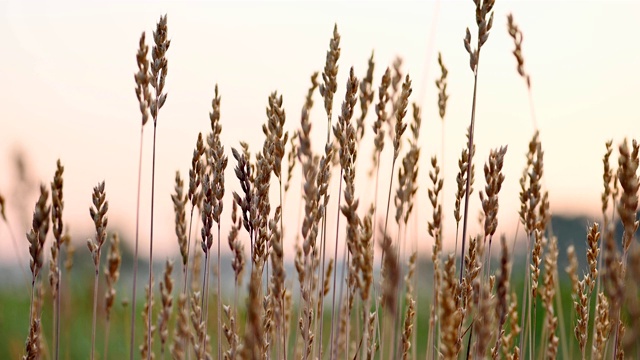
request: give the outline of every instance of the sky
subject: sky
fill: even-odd
[[[146,30],[148,43],[160,15],[167,14],[171,46],[167,54],[169,70],[166,85],[168,100],[158,116],[154,248],[160,258],[177,253],[171,198],[176,170],[186,178],[198,132],[210,131],[208,115],[215,85],[220,86],[222,141],[229,157],[223,230],[228,223],[231,191],[240,191],[231,169],[236,165],[229,150],[246,140],[254,151],[261,148],[267,98],[274,89],[283,95],[287,117],[286,130],[296,131],[311,72],[322,70],[334,24],[338,26],[342,42],[334,113],[339,111],[350,66],[363,78],[372,49],[375,61],[374,88],[397,55],[403,57],[403,70],[411,75],[414,90],[410,100],[423,106],[422,149],[416,218],[412,231],[424,251],[432,245],[425,228],[432,212],[427,205],[429,159],[436,154],[444,168],[444,226],[447,245],[452,245],[456,227],[452,216],[457,159],[465,143],[465,130],[470,120],[473,79],[463,41],[466,26],[476,35],[473,1],[226,1],[168,2],[128,1],[7,1],[0,2],[0,32],[4,43],[0,60],[0,193],[7,197],[9,221],[21,247],[19,255],[25,262],[29,251],[24,235],[38,193],[16,196],[16,175],[12,158],[17,151],[25,154],[35,184],[51,182],[57,158],[64,164],[64,218],[75,237],[86,236],[93,230],[89,212],[92,188],[105,179],[111,228],[121,232],[121,237],[132,239],[135,231],[136,185],[141,122],[134,90],[135,56],[140,34]],[[491,149],[508,144],[504,168],[506,179],[500,194],[499,233],[514,234],[517,223],[519,180],[524,165],[528,141],[533,134],[532,113],[524,81],[517,75],[512,41],[506,30],[506,15],[512,12],[524,35],[523,52],[527,72],[531,75],[533,106],[545,154],[545,186],[549,190],[552,213],[599,217],[602,164],[605,140],[613,139],[616,146],[625,138],[640,138],[639,120],[640,48],[636,35],[640,14],[640,1],[496,1],[494,27],[481,53],[476,118],[476,185],[470,210],[473,225],[479,210],[478,189],[484,186],[481,169]],[[145,257],[149,242],[152,126],[144,128],[144,140],[140,248]],[[372,201],[373,183],[365,175],[370,166],[372,108],[359,160],[356,194],[361,198],[361,213]],[[438,118],[436,80],[438,51],[449,69],[447,114],[444,123]],[[298,219],[300,190],[294,185],[285,200],[286,232],[290,250]],[[321,151],[326,127],[321,98],[316,92],[313,118],[315,151]],[[381,187],[388,187],[391,152],[383,153]],[[15,262],[13,247],[0,252],[2,263]],[[329,226],[334,225],[337,196],[333,195]],[[0,222],[0,240],[9,242],[9,230]],[[26,220],[17,211],[19,203],[27,204]],[[443,129],[445,146],[444,162],[440,153]],[[334,173],[332,185],[336,195],[338,174]],[[300,172],[295,172],[294,183],[300,183]]]

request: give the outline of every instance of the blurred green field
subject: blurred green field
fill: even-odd
[[[93,278],[90,269],[83,269],[79,266],[72,270],[71,278],[72,286],[63,290],[60,351],[61,360],[88,359],[91,348],[92,293]],[[10,287],[0,288],[0,359],[19,359],[24,353],[24,346],[28,331],[29,291],[26,285],[17,284]],[[128,302],[130,298],[130,275],[125,274],[118,285],[115,305],[112,314],[108,354],[108,359],[123,359],[128,357],[129,348],[130,310]],[[430,262],[421,261],[417,273],[419,278],[416,324],[418,358],[424,358],[426,351],[431,293],[426,290],[432,289],[432,266]],[[561,272],[561,295],[565,329],[558,328],[561,345],[566,340],[569,346],[574,345],[573,332],[573,313],[571,295],[571,286],[564,272]],[[52,301],[48,283],[44,285],[44,305],[42,313],[42,328],[46,345],[44,358],[49,360],[52,337]],[[99,360],[104,358],[105,339],[104,288],[104,282],[101,278],[100,300],[98,308],[96,355]],[[522,290],[523,268],[519,265],[516,257],[512,284],[519,295]],[[215,324],[216,304],[215,294],[211,294],[209,324]],[[142,328],[142,317],[138,315],[136,327],[136,341],[138,345],[143,341]],[[238,326],[244,328],[244,300],[240,301]],[[544,311],[537,311],[538,334],[541,330],[544,322]],[[154,349],[157,358],[161,358],[158,334],[154,338]],[[216,326],[210,326],[211,345],[215,348],[216,340]],[[159,300],[156,288],[154,315],[157,314]],[[291,331],[296,330],[297,316],[292,316]],[[331,311],[325,311],[325,324],[329,324]],[[143,312],[144,298],[137,306],[138,312]],[[172,332],[175,319],[175,307],[169,331]],[[329,336],[329,326],[325,326],[325,342]],[[290,335],[290,345],[295,341],[295,333]],[[69,278],[65,276],[63,280],[66,287],[69,283]],[[142,288],[138,292],[138,299],[144,296]],[[174,288],[174,307],[177,300],[176,292]],[[298,310],[294,307],[293,311],[296,315]],[[564,358],[561,351],[558,358]],[[295,299],[300,294],[293,294]],[[578,348],[572,350],[577,354]],[[134,354],[139,357],[137,349]],[[295,274],[288,274],[289,278]]]

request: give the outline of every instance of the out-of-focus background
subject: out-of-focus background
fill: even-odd
[[[414,232],[426,257],[432,244],[426,234],[429,158],[437,154],[444,172],[445,247],[452,247],[455,230],[452,213],[458,157],[465,144],[465,131],[470,119],[473,79],[463,41],[466,26],[476,33],[473,1],[291,1],[161,2],[7,1],[0,3],[0,32],[3,44],[0,59],[0,192],[6,199],[8,221],[20,248],[14,249],[7,224],[0,222],[0,287],[22,286],[22,271],[28,262],[28,245],[24,236],[30,222],[39,184],[51,182],[57,158],[64,164],[64,217],[78,246],[77,257],[90,258],[84,243],[94,228],[89,214],[92,186],[105,179],[111,230],[118,231],[130,248],[134,233],[140,118],[134,87],[135,57],[140,33],[146,31],[149,46],[158,16],[167,13],[171,46],[168,53],[167,101],[157,123],[156,207],[154,253],[158,261],[177,253],[171,198],[176,170],[186,179],[197,134],[210,130],[208,114],[215,84],[219,86],[222,102],[222,140],[229,157],[223,230],[228,224],[231,191],[240,190],[232,170],[235,165],[230,149],[248,141],[253,152],[260,150],[268,95],[275,90],[283,95],[289,133],[298,129],[301,109],[311,73],[322,69],[335,22],[341,35],[339,87],[334,106],[338,114],[349,68],[353,66],[359,79],[364,76],[372,49],[375,61],[374,86],[377,91],[383,71],[399,55],[414,84],[411,99],[423,107],[422,147],[417,212],[419,220]],[[578,232],[572,235],[580,244],[588,222],[599,219],[602,159],[607,139],[639,138],[640,49],[636,29],[640,16],[640,2],[628,1],[496,1],[493,30],[480,56],[476,133],[476,185],[470,213],[474,225],[479,206],[477,191],[485,185],[481,170],[491,148],[508,145],[504,171],[506,179],[500,194],[499,232],[513,238],[518,221],[518,181],[525,163],[525,152],[534,130],[526,87],[516,71],[512,40],[506,31],[506,15],[512,12],[524,35],[525,66],[532,78],[533,104],[545,154],[545,181],[554,215],[584,218],[567,219]],[[152,123],[145,126],[141,212],[141,255],[148,256]],[[374,113],[371,109],[360,155],[356,190],[364,210],[372,200],[373,183],[365,177],[370,165]],[[300,172],[295,172],[292,189],[285,200],[286,236],[285,257],[291,259],[300,195]],[[441,52],[449,73],[449,101],[444,124],[438,118],[436,80],[439,75],[437,52]],[[320,152],[327,132],[321,97],[316,93],[313,114],[315,149]],[[390,145],[383,160],[381,174],[390,173]],[[440,154],[443,126],[445,146],[444,160]],[[381,189],[388,187],[388,177],[383,177]],[[337,172],[331,182],[337,192]],[[336,216],[329,216],[330,229]]]

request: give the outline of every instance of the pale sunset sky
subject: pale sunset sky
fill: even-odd
[[[247,140],[254,152],[261,148],[267,98],[274,89],[283,95],[287,118],[286,128],[291,133],[299,127],[301,109],[312,71],[321,71],[335,22],[341,35],[339,89],[334,102],[335,114],[339,113],[349,68],[353,66],[359,79],[364,76],[371,51],[375,51],[374,89],[379,87],[381,75],[397,55],[404,59],[403,69],[411,75],[414,90],[410,100],[423,106],[422,145],[417,212],[412,229],[426,255],[432,243],[425,230],[431,211],[427,198],[429,159],[436,154],[444,168],[445,241],[452,247],[455,225],[452,213],[458,159],[470,120],[473,79],[463,41],[466,26],[476,38],[473,1],[434,0],[430,1],[181,1],[167,2],[145,1],[0,1],[0,33],[3,39],[0,60],[0,193],[6,197],[9,220],[21,247],[19,256],[27,262],[26,226],[17,213],[16,176],[11,155],[18,149],[25,153],[35,181],[50,184],[58,157],[64,165],[64,217],[80,245],[79,253],[88,256],[84,242],[93,229],[89,213],[93,185],[106,180],[109,226],[131,241],[134,237],[140,117],[134,90],[135,56],[141,31],[146,31],[149,47],[158,17],[166,13],[171,44],[168,54],[167,101],[159,116],[157,134],[155,245],[159,259],[177,251],[171,198],[176,169],[186,178],[198,132],[210,131],[209,114],[215,83],[220,87],[222,140],[229,157],[223,229],[228,226],[232,190],[239,191],[230,149]],[[494,27],[481,53],[476,126],[476,181],[469,218],[475,228],[479,206],[478,191],[485,186],[482,169],[491,148],[508,145],[504,168],[506,179],[500,194],[499,232],[513,236],[517,222],[519,179],[524,166],[527,144],[534,131],[525,83],[517,74],[512,41],[506,30],[506,15],[512,12],[524,35],[523,52],[526,70],[531,74],[534,108],[545,154],[545,181],[554,213],[584,214],[596,219],[600,210],[602,162],[605,141],[613,138],[616,148],[612,160],[617,161],[617,145],[625,138],[640,138],[640,44],[637,27],[640,22],[640,1],[496,1]],[[152,129],[151,121],[144,130],[143,186],[140,247],[142,255],[148,254]],[[372,201],[373,181],[365,177],[371,162],[373,105],[361,149],[356,189],[362,215]],[[285,205],[287,243],[292,244],[298,220],[300,172],[297,168]],[[435,79],[441,74],[436,62],[440,51],[449,70],[448,90],[450,95],[444,126],[438,116]],[[321,151],[326,133],[326,118],[318,92],[312,114],[315,151]],[[7,227],[0,222],[1,263],[11,263],[15,258]],[[385,200],[389,180],[391,145],[385,146],[380,192]],[[335,223],[338,174],[333,174],[329,226]],[[37,198],[37,189],[25,201],[29,215]],[[442,126],[446,129],[444,162],[440,157]],[[383,216],[385,204],[380,200],[378,216]],[[289,245],[284,252],[294,253]]]

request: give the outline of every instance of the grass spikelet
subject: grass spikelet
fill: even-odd
[[[493,359],[497,359],[501,347],[501,343],[504,339],[505,335],[504,326],[507,320],[507,316],[509,315],[509,298],[510,284],[511,262],[507,246],[505,236],[500,237],[501,247],[500,270],[497,278],[496,301],[496,317],[498,321],[498,330],[496,333],[496,341],[494,346],[491,351]]]
[[[626,268],[628,250],[635,233],[638,228],[640,223],[637,219],[638,199],[638,190],[640,186],[637,175],[639,164],[639,146],[636,140],[633,140],[631,150],[626,139],[619,147],[620,155],[618,161],[619,165],[617,175],[622,191],[619,203],[617,209],[624,228],[622,243],[624,268]]]
[[[54,321],[53,330],[54,356],[56,360],[59,358],[60,315],[60,292],[61,272],[60,253],[62,244],[63,232],[63,227],[62,214],[64,206],[63,193],[63,176],[64,168],[61,164],[59,158],[56,164],[56,170],[53,181],[51,184],[51,195],[52,199],[51,210],[51,215],[52,231],[55,240],[52,244],[51,249],[49,280],[52,289]]]
[[[523,35],[521,31],[515,22],[512,14],[508,14],[507,19],[508,33],[513,39],[515,48],[512,52],[517,62],[517,70],[519,75],[524,79],[526,83],[528,88],[530,89],[531,83],[529,74],[525,71],[524,66],[524,58],[522,54],[522,47]]]
[[[95,343],[97,308],[98,287],[100,266],[100,260],[101,250],[107,235],[106,228],[108,221],[106,216],[108,209],[108,202],[106,201],[105,186],[104,180],[94,188],[92,196],[93,205],[90,209],[90,214],[94,223],[96,231],[95,240],[87,239],[87,245],[92,255],[95,270],[94,285],[93,319],[92,342],[91,359],[93,360],[95,356]]]
[[[604,357],[605,346],[609,337],[611,326],[609,318],[609,303],[606,296],[602,291],[598,295],[597,307],[596,308],[594,325],[595,329],[595,336],[593,340],[592,353],[595,359],[603,359]]]
[[[162,307],[158,315],[158,333],[160,337],[161,355],[164,359],[165,345],[168,341],[169,330],[168,328],[172,310],[173,308],[173,297],[172,293],[173,289],[173,281],[171,275],[173,268],[173,260],[167,260],[165,264],[165,269],[163,278],[159,285],[160,287],[161,303]]]
[[[340,55],[340,34],[338,33],[337,24],[334,24],[333,36],[330,41],[329,48],[326,55],[326,60],[324,70],[322,74],[323,82],[319,87],[320,94],[324,99],[324,105],[328,120],[327,139],[327,143],[329,143],[333,106],[333,97],[337,89],[337,84],[338,62]]]
[[[462,322],[462,314],[457,304],[456,298],[459,292],[458,281],[456,281],[455,258],[451,253],[444,264],[443,275],[443,281],[439,290],[442,302],[440,307],[441,335],[441,341],[439,350],[443,359],[449,360],[453,359],[457,359],[460,349],[460,345],[458,332]]]
[[[406,311],[404,325],[404,329],[402,335],[402,359],[407,360],[409,357],[409,351],[411,347],[411,338],[413,330],[413,323],[415,315],[415,306],[416,302],[413,298],[409,297],[408,302],[408,306]]]
[[[386,109],[388,103],[390,99],[390,95],[388,90],[391,82],[391,76],[389,68],[387,68],[381,80],[381,83],[378,90],[378,102],[375,107],[376,116],[376,120],[373,125],[374,139],[374,144],[375,150],[372,158],[373,162],[372,168],[369,173],[369,177],[373,175],[374,171],[376,172],[376,180],[380,154],[384,147],[384,132],[381,127],[388,121],[388,115]]]
[[[188,244],[186,224],[186,216],[185,207],[188,200],[187,196],[184,193],[184,183],[180,176],[180,172],[176,171],[174,192],[176,193],[170,196],[173,202],[175,217],[175,231],[182,260],[183,272],[186,274],[189,254],[188,251]]]
[[[36,360],[40,358],[41,349],[40,344],[40,319],[33,319],[30,326],[29,335],[26,342],[25,347],[25,355],[21,358],[24,360]]]
[[[356,131],[358,144],[363,137],[365,130],[364,122],[368,113],[369,107],[373,101],[374,97],[373,80],[373,73],[375,68],[374,55],[373,50],[368,61],[367,71],[365,77],[363,77],[359,87],[360,93],[359,97],[360,103],[360,108],[361,112],[356,121]]]
[[[193,336],[189,327],[189,319],[186,294],[182,293],[178,296],[177,308],[177,318],[174,330],[173,343],[170,349],[173,359],[178,360],[184,360],[189,349],[189,346],[192,341]]]

